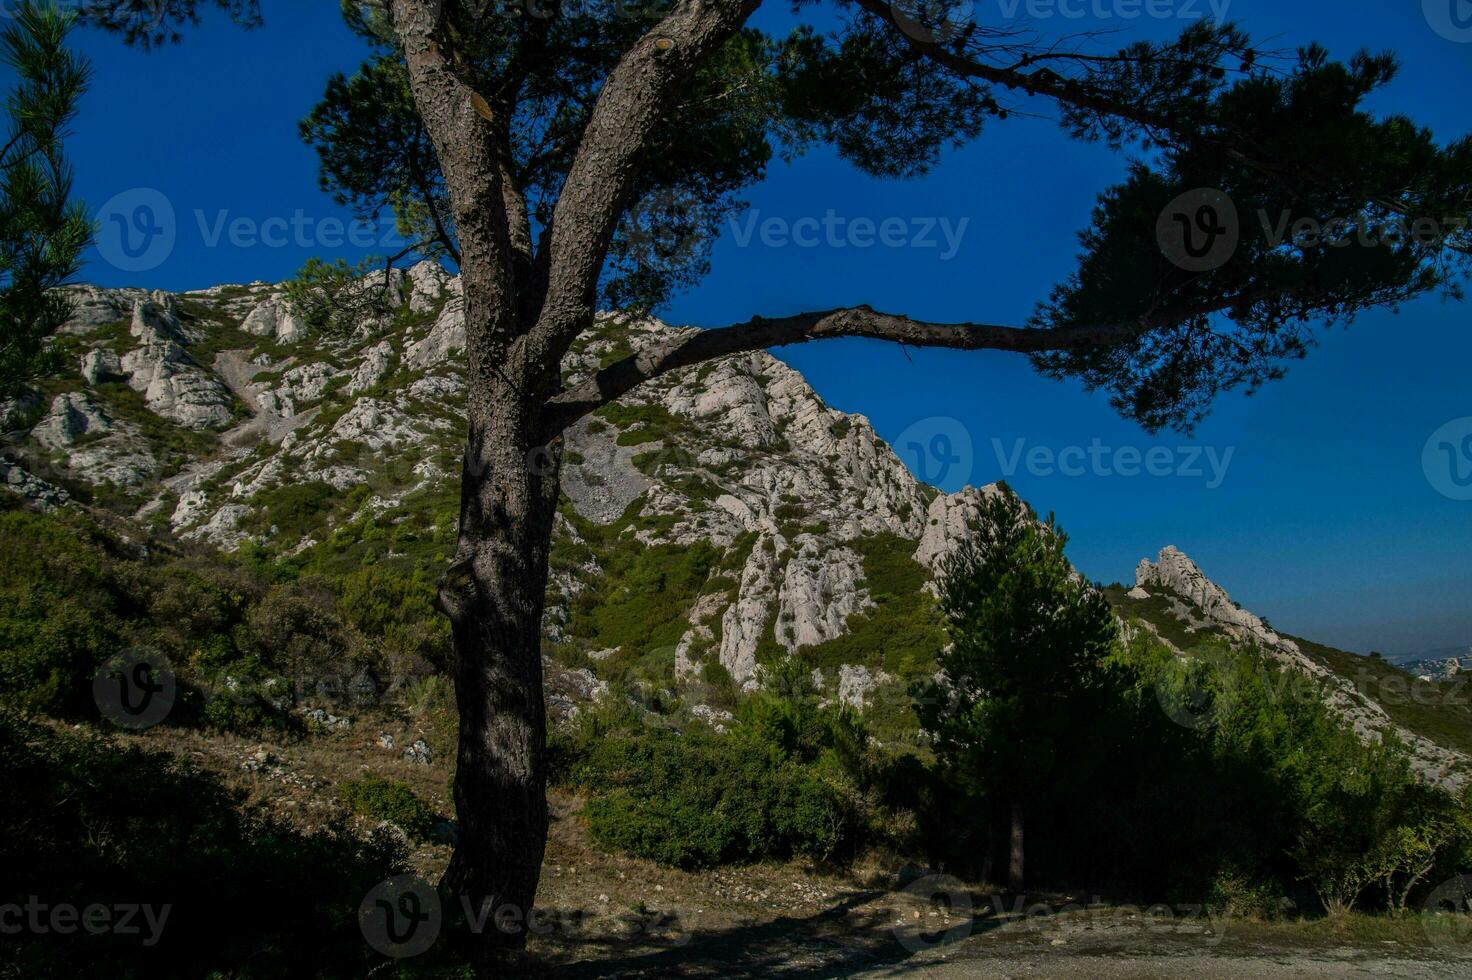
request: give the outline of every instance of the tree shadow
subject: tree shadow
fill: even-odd
[[[84,728],[69,729],[0,709],[0,782],[8,797],[0,812],[0,913],[6,933],[0,946],[0,976],[202,977],[211,975],[361,977],[379,960],[358,929],[357,908],[370,887],[403,869],[402,846],[385,834],[362,840],[343,826],[328,824],[306,833],[248,807],[214,776],[164,754],[121,746]]]
[[[950,917],[932,932],[917,930],[900,918],[921,907],[916,901],[904,903],[904,892],[873,889],[848,892],[828,908],[809,916],[781,916],[771,921],[707,930],[686,927],[674,919],[650,924],[642,934],[636,921],[630,934],[576,938],[565,947],[572,959],[559,962],[556,975],[581,980],[612,977],[721,976],[781,977],[785,980],[819,980],[870,969],[889,968],[890,975],[902,975],[931,965],[915,954],[969,939],[1003,925],[987,906],[973,900],[972,914]],[[885,897],[894,897],[897,902],[874,904]]]

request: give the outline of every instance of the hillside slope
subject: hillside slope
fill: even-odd
[[[717,722],[764,666],[794,656],[828,696],[866,707],[875,730],[890,738],[917,738],[906,695],[911,682],[934,671],[933,653],[944,641],[928,584],[975,512],[986,489],[944,494],[917,481],[864,417],[829,408],[798,373],[768,354],[756,352],[673,373],[578,423],[567,435],[546,627],[551,705],[562,716],[617,685]],[[432,580],[453,546],[457,510],[465,333],[458,281],[434,264],[424,263],[362,286],[384,290],[382,312],[362,319],[345,335],[323,335],[295,315],[281,287],[259,282],[183,293],[76,287],[77,313],[59,336],[75,368],[38,383],[36,397],[4,405],[5,485],[45,507],[76,497],[189,543],[346,573],[376,563],[418,570]],[[1185,656],[1202,638],[1260,650],[1268,659],[1324,681],[1326,696],[1367,738],[1395,730],[1433,779],[1453,779],[1472,746],[1472,720],[1464,707],[1394,703],[1393,667],[1278,634],[1234,604],[1186,556],[1167,548],[1156,562],[1141,562],[1134,590],[1110,590],[1123,619],[1146,627]],[[564,362],[569,381],[677,332],[657,321],[606,315]]]
[[[1207,656],[1220,649],[1251,651],[1266,666],[1281,668],[1314,684],[1321,697],[1365,739],[1378,739],[1387,733],[1403,742],[1412,754],[1414,768],[1426,778],[1459,789],[1468,783],[1467,768],[1472,747],[1472,708],[1460,683],[1415,677],[1379,658],[1365,657],[1274,631],[1263,619],[1238,605],[1185,554],[1168,545],[1153,562],[1146,558],[1139,563],[1133,588],[1116,586],[1107,590],[1119,614],[1128,623],[1148,631],[1182,657]]]

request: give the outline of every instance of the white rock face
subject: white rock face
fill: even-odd
[[[158,470],[158,462],[132,427],[120,424],[116,428],[127,437],[118,441],[99,442],[72,450],[67,457],[67,467],[72,474],[94,485],[113,484],[122,487],[136,487],[145,483]]]
[[[644,447],[617,446],[614,434],[607,430],[595,431],[584,420],[571,428],[566,435],[568,448],[585,461],[578,466],[564,466],[561,486],[579,513],[598,524],[607,524],[618,518],[633,501],[649,491],[652,483],[633,464],[632,460]]]
[[[104,381],[124,377],[120,357],[115,351],[105,349],[92,349],[82,356],[80,363],[80,372],[89,385],[96,385]]]
[[[50,449],[64,449],[72,446],[80,437],[102,435],[112,430],[112,422],[101,409],[93,403],[85,392],[59,394],[54,398],[47,416],[31,430],[31,434],[36,441]]]
[[[286,343],[298,341],[308,333],[307,325],[293,309],[284,294],[276,294],[260,302],[241,322],[241,329],[250,334],[274,339]]]
[[[189,489],[180,494],[177,504],[169,519],[172,526],[179,527],[185,527],[197,523],[202,517],[208,513],[209,495],[202,490],[194,489]]]
[[[1296,653],[1297,645],[1273,632],[1259,617],[1237,605],[1224,590],[1210,580],[1190,558],[1173,546],[1168,546],[1160,552],[1155,563],[1142,559],[1136,570],[1136,587],[1148,591],[1151,587],[1168,590],[1186,599],[1212,623],[1243,640],[1252,640],[1271,647],[1281,647]]]
[[[66,288],[67,293],[73,304],[72,316],[60,330],[62,334],[81,335],[91,334],[97,328],[126,318],[137,301],[148,297],[147,291],[139,289],[108,289],[90,285],[77,285]]]
[[[411,345],[405,353],[404,362],[415,368],[425,369],[447,362],[456,352],[464,350],[467,342],[465,328],[463,302],[456,296],[448,300],[428,335],[422,340]]]
[[[206,542],[222,549],[232,550],[248,536],[237,528],[241,519],[250,513],[251,508],[242,504],[227,504],[214,512],[209,521],[194,530],[185,532],[182,537]]]
[[[779,550],[786,551],[786,542],[774,534],[758,540],[742,571],[738,600],[728,608],[722,619],[722,638],[719,660],[739,686],[753,685],[756,666],[756,652],[777,598],[775,585]]]
[[[1000,489],[994,484],[978,489],[967,487],[954,494],[936,496],[927,509],[923,534],[914,556],[915,560],[935,572],[939,571],[941,563],[969,533],[969,529],[980,519],[982,501],[988,496],[1000,493]]]
[[[774,421],[769,413],[766,393],[754,377],[735,364],[724,363],[717,366],[713,375],[706,379],[710,384],[694,386],[668,400],[666,404],[674,411],[715,425],[746,448],[763,448],[775,444],[778,438]]]
[[[152,300],[140,300],[134,307],[131,332],[141,345],[122,357],[120,367],[131,388],[142,393],[151,411],[185,427],[199,429],[224,427],[232,421],[230,392],[218,379],[194,364],[181,344],[183,333],[171,304],[162,307]]]
[[[794,552],[787,563],[781,588],[780,609],[776,633],[777,640],[789,649],[820,643],[844,634],[849,616],[874,605],[863,585],[863,566],[860,556],[846,547],[825,548],[818,536],[804,535],[796,539]]]
[[[384,340],[367,351],[361,363],[354,371],[351,379],[346,386],[346,392],[350,395],[365,391],[388,374],[394,359],[394,348],[391,342]]]
[[[362,444],[371,450],[377,451],[398,446],[416,444],[422,437],[422,432],[409,417],[388,403],[366,398],[356,403],[333,427],[332,432],[335,441],[351,440]]]
[[[84,391],[58,394],[53,400],[48,415],[30,431],[30,436],[35,442],[50,450],[64,454],[63,462],[70,476],[94,485],[112,484],[124,488],[140,486],[157,471],[158,463],[135,426],[126,422],[116,422]]]
[[[438,262],[424,260],[414,265],[406,273],[412,287],[409,303],[411,311],[419,313],[432,311],[452,281],[450,276]],[[454,283],[458,288],[458,278]]]
[[[290,418],[297,414],[299,405],[320,400],[325,395],[329,385],[339,372],[328,363],[313,362],[285,370],[278,383],[261,396],[277,413]]]
[[[881,684],[893,679],[882,670],[872,673],[863,665],[844,665],[839,669],[838,698],[840,702],[860,711],[868,706],[870,694]]]

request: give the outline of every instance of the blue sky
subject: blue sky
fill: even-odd
[[[1423,446],[1443,424],[1472,416],[1472,308],[1430,298],[1325,336],[1322,347],[1255,398],[1227,394],[1192,440],[1171,434],[1150,438],[1073,384],[1043,380],[1015,355],[912,351],[870,342],[832,342],[779,352],[835,407],[867,415],[924,477],[940,477],[945,454],[944,487],[1006,478],[1041,511],[1055,511],[1072,536],[1071,555],[1088,576],[1128,581],[1139,558],[1176,543],[1244,603],[1283,629],[1355,650],[1400,653],[1472,642],[1472,503],[1438,491],[1447,475],[1423,464]],[[708,280],[661,312],[671,322],[716,326],[748,317],[859,303],[928,318],[1020,323],[1068,270],[1095,194],[1121,175],[1125,158],[1067,140],[1049,118],[1016,118],[991,128],[920,181],[892,182],[863,178],[825,151],[779,165],[746,196],[753,211],[723,231]],[[175,213],[176,241],[160,265],[131,272],[94,250],[82,279],[183,290],[221,282],[286,278],[312,255],[353,259],[384,248],[352,246],[340,224],[349,218],[318,189],[314,154],[296,137],[296,122],[314,105],[330,72],[355,68],[364,52],[341,26],[334,3],[263,0],[266,27],[243,33],[213,17],[177,47],[144,54],[92,33],[78,36],[97,73],[70,142],[79,192],[94,208],[139,187],[161,194]],[[1452,12],[1472,16],[1468,0],[1214,0],[1266,47],[1288,50],[1316,39],[1344,58],[1361,46],[1394,49],[1405,61],[1401,77],[1376,102],[1376,110],[1405,112],[1447,139],[1472,129],[1465,96],[1472,81],[1472,40],[1458,44]],[[1044,29],[1119,28],[1122,37],[1176,32],[1182,19],[1126,19],[1144,0],[1020,0]],[[746,233],[747,221],[823,219],[830,213],[846,232],[809,246]],[[857,219],[898,219],[892,245],[867,245]],[[1155,0],[1159,8],[1182,16],[1212,12],[1213,0]],[[973,14],[984,22],[1015,6],[1014,0],[978,0]],[[237,220],[271,233],[267,242],[230,232]],[[787,19],[786,5],[758,17],[775,27]],[[1065,9],[1104,12],[1073,21],[1056,12]]]

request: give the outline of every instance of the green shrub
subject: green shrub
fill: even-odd
[[[219,694],[206,700],[201,711],[201,719],[206,726],[221,731],[242,734],[256,734],[287,731],[291,728],[289,718],[252,692],[239,695]]]
[[[345,502],[343,495],[331,485],[322,481],[294,483],[259,491],[251,498],[252,510],[242,528],[264,534],[274,527],[277,536],[286,541],[295,541],[321,528],[327,518]]]
[[[97,667],[125,643],[120,612],[128,603],[125,589],[114,573],[118,561],[82,522],[11,510],[0,513],[0,553],[6,556],[0,567],[0,693],[12,703],[53,713],[72,714],[90,709],[90,680]]]
[[[433,828],[436,817],[432,808],[422,800],[404,783],[372,775],[347,782],[340,787],[340,796],[352,812],[371,818],[391,822],[416,839],[425,839]]]
[[[591,641],[599,647],[622,647],[629,664],[656,650],[667,650],[672,668],[674,646],[688,627],[688,613],[721,555],[708,541],[700,540],[687,546],[673,545],[644,546],[631,537],[616,539],[598,551],[605,576],[592,587],[582,591],[573,602],[568,634]]]
[[[785,690],[780,694],[761,692],[741,703],[738,723],[724,736],[698,725],[681,732],[643,726],[629,708],[609,707],[586,713],[578,727],[553,738],[554,770],[563,781],[590,794],[583,814],[593,838],[600,846],[678,867],[695,868],[799,856],[821,861],[848,855],[860,841],[865,823],[848,759],[865,738],[851,717],[819,707],[810,690]]]
[[[848,819],[837,791],[798,763],[774,757],[766,748],[738,735],[721,736],[690,730],[683,734],[655,730],[638,737],[608,740],[597,746],[576,773],[580,786],[595,791],[584,812],[591,834],[601,846],[678,867],[696,868],[798,855],[825,860],[839,848]]]

